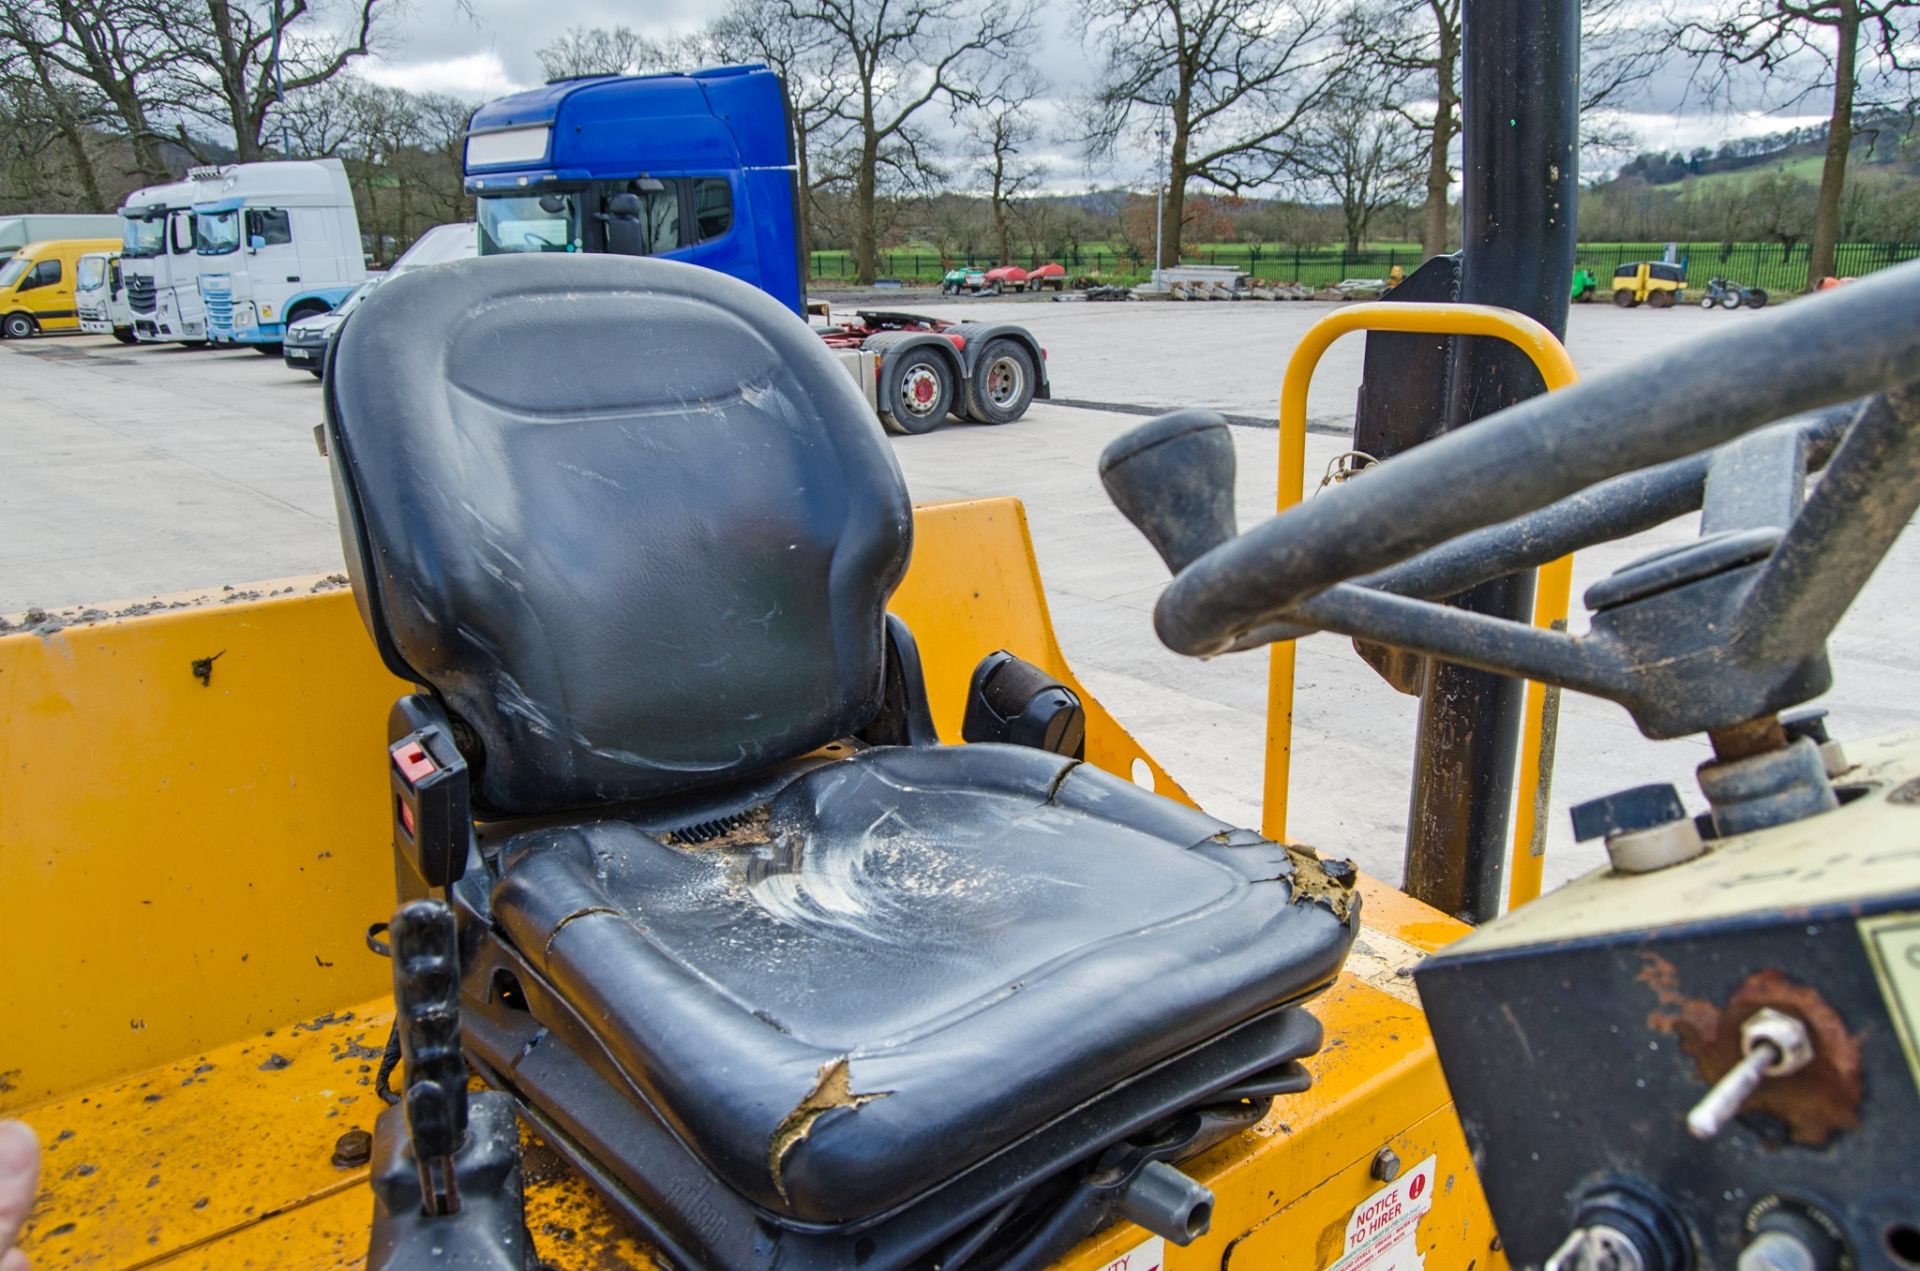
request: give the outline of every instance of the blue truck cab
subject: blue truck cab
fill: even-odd
[[[565,79],[480,106],[470,121],[465,150],[465,188],[476,198],[481,255],[534,251],[659,255],[725,272],[770,293],[797,314],[804,312],[794,167],[782,85],[765,66],[749,65],[675,74]]]

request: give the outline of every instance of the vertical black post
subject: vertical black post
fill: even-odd
[[[1459,300],[1520,310],[1564,336],[1573,258],[1577,183],[1579,0],[1464,0],[1462,57],[1463,219]],[[1499,913],[1525,682],[1437,662],[1428,672],[1422,698],[1404,877],[1408,893],[1464,920],[1482,922]],[[1545,389],[1526,355],[1503,342],[1480,338],[1455,341],[1447,427],[1456,429]],[[1453,599],[1464,608],[1523,621],[1530,620],[1534,586],[1531,571],[1486,583]]]

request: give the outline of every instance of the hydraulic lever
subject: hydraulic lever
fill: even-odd
[[[390,924],[397,1024],[403,1059],[403,1097],[376,1121],[371,1177],[376,1203],[367,1265],[370,1269],[447,1267],[525,1270],[533,1265],[532,1243],[525,1229],[517,1119],[510,1095],[496,1091],[467,1092],[467,1068],[460,1049],[459,974],[456,921],[450,909],[440,900],[416,900],[400,907]]]

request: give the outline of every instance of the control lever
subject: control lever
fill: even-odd
[[[403,1105],[417,1167],[423,1213],[446,1216],[460,1211],[460,1199],[453,1157],[467,1137],[469,1113],[465,1063],[459,1048],[458,975],[455,919],[445,904],[423,900],[402,906],[390,924],[396,1007],[403,1059]]]
[[[1802,1021],[1771,1008],[1762,1008],[1743,1022],[1740,1031],[1743,1056],[1689,1112],[1685,1120],[1690,1134],[1699,1139],[1713,1139],[1738,1112],[1766,1078],[1788,1075],[1806,1067],[1815,1057],[1811,1037]]]
[[[403,904],[390,924],[396,1018],[403,1059],[403,1096],[376,1121],[371,1178],[376,1204],[367,1262],[368,1269],[436,1267],[523,1269],[533,1265],[532,1244],[525,1227],[517,1118],[510,1096],[500,1092],[467,1092],[467,1068],[460,1049],[459,970],[456,919],[447,905],[435,898]]]
[[[1214,411],[1183,409],[1164,414],[1112,441],[1103,452],[1097,467],[1112,502],[1152,544],[1172,573],[1177,575],[1193,561],[1236,535],[1234,499],[1235,456],[1227,421]]]

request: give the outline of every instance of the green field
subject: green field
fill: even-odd
[[[1735,171],[1709,173],[1692,176],[1680,182],[1667,183],[1653,187],[1659,189],[1683,188],[1690,184],[1701,187],[1710,187],[1724,185],[1743,185],[1763,175],[1781,173],[1817,185],[1821,178],[1824,159],[1818,155],[1808,155],[1773,163],[1761,164]]]
[[[1295,248],[1277,243],[1237,243],[1190,244],[1182,254],[1183,263],[1231,266],[1257,278],[1322,287],[1349,278],[1385,277],[1394,266],[1410,273],[1425,260],[1417,244],[1375,243],[1356,253],[1337,247]],[[1786,295],[1806,288],[1808,244],[1801,242],[1788,249],[1777,243],[1677,244],[1687,268],[1689,288],[1703,288],[1714,275]],[[1028,268],[1053,258],[1067,267],[1069,276],[1128,283],[1145,278],[1148,266],[1121,247],[1102,243],[1052,257],[1017,251],[1014,263]],[[941,254],[934,250],[905,247],[880,253],[878,276],[920,285],[937,283],[946,269],[962,265],[988,269],[998,262],[984,255]],[[1576,247],[1576,265],[1592,271],[1605,282],[1618,266],[1663,258],[1666,243],[1593,242]],[[1920,244],[1843,243],[1836,249],[1837,273],[1858,276],[1920,256]],[[819,251],[812,253],[812,280],[829,283],[853,278],[851,252]]]

